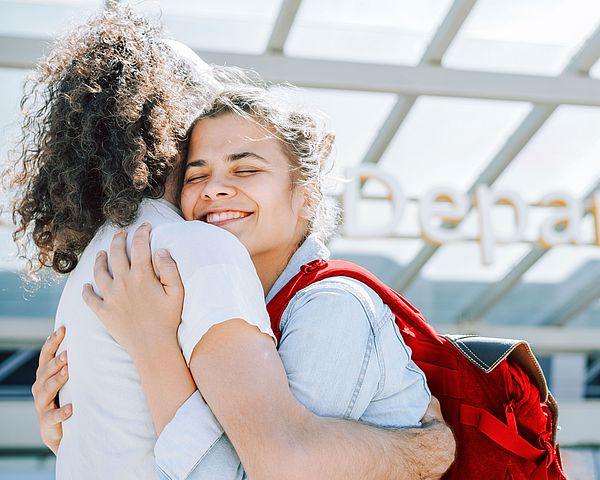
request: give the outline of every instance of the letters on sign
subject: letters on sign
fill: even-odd
[[[483,263],[488,264],[493,262],[494,245],[523,241],[527,225],[528,206],[519,193],[511,190],[498,190],[486,185],[478,185],[472,199],[466,194],[449,187],[441,187],[430,190],[419,201],[418,218],[422,238],[431,244],[438,245],[463,239],[464,235],[460,224],[469,211],[470,203],[477,211],[477,225]],[[402,219],[407,199],[395,177],[373,166],[362,166],[348,171],[348,180],[343,196],[344,210],[344,235],[352,237],[390,236],[395,233]],[[584,211],[584,207],[581,201],[566,193],[553,192],[542,197],[538,204],[552,211],[540,226],[537,242],[546,248],[561,244],[577,244]],[[392,208],[391,218],[383,225],[367,228],[361,227],[358,214],[358,205],[361,199],[361,185],[368,179],[378,181],[386,188]],[[514,217],[512,232],[497,232],[494,225],[492,212],[497,205],[504,205],[511,209]],[[592,213],[594,224],[594,244],[600,247],[600,192],[596,192],[592,199]]]

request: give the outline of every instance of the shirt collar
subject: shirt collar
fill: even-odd
[[[295,275],[299,272],[302,265],[317,259],[329,259],[330,253],[328,249],[325,245],[317,236],[313,234],[308,237],[296,251],[291,258],[284,270],[274,283],[265,300],[268,303]]]

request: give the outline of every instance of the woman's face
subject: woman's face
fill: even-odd
[[[187,220],[201,220],[223,228],[235,235],[246,247],[256,265],[266,261],[277,264],[286,263],[306,231],[308,214],[303,187],[292,188],[289,161],[283,151],[280,143],[268,130],[252,121],[234,114],[225,114],[215,117],[207,118],[197,123],[191,135],[181,199],[182,213]]]

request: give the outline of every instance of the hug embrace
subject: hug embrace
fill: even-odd
[[[329,268],[327,243],[339,213],[325,193],[334,138],[317,114],[293,105],[287,87],[267,85],[256,76],[232,67],[210,67],[186,47],[167,38],[159,26],[123,7],[114,7],[71,32],[40,65],[22,104],[27,108],[23,125],[22,152],[14,173],[16,234],[33,272],[47,266],[68,277],[57,312],[56,329],[43,346],[33,393],[43,441],[57,456],[57,478],[148,479],[410,479],[455,478],[480,478],[488,460],[477,459],[481,470],[459,470],[470,463],[459,446],[456,464],[454,434],[444,421],[438,400],[431,395],[427,380],[442,381],[425,364],[412,359],[412,339],[419,331],[448,348],[408,305],[351,270],[306,280],[319,267]],[[546,405],[545,443],[519,464],[508,443],[503,447],[513,456],[499,458],[505,464],[502,477],[493,472],[485,478],[563,478],[553,440],[553,414],[539,394],[528,402]],[[520,386],[532,383],[510,370],[503,356],[502,364]]]

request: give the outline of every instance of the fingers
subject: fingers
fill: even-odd
[[[93,273],[95,281],[98,287],[101,292],[107,292],[113,280],[113,278],[108,269],[106,252],[102,251],[99,251],[96,257],[94,265]]]
[[[59,408],[51,409],[43,413],[41,417],[42,422],[49,426],[53,426],[58,424],[62,422],[72,416],[72,404],[68,404]]]
[[[155,261],[157,269],[160,276],[160,280],[167,294],[180,295],[183,291],[183,286],[176,263],[167,250],[162,248],[156,251]]]
[[[45,364],[41,364],[38,368],[37,376],[36,378],[43,381],[53,375],[59,372],[67,363],[67,354],[66,350],[65,350]]]
[[[36,381],[32,387],[32,392],[36,409],[40,417],[52,404],[52,409],[55,404],[55,400],[60,390],[68,380],[69,377],[67,365],[63,365],[59,370],[58,373],[41,376]]]
[[[64,338],[65,332],[65,327],[61,326],[54,332],[48,337],[42,348],[40,352],[38,363],[38,368],[50,362],[54,357],[58,349],[60,344]]]
[[[132,239],[131,258],[131,270],[142,271],[152,271],[152,256],[150,246],[150,241],[151,225],[147,223],[143,223],[136,231]]]
[[[110,264],[112,271],[113,277],[126,274],[130,269],[130,265],[127,253],[127,232],[124,230],[119,230],[113,237],[110,247]]]
[[[43,385],[41,394],[40,395],[40,403],[45,405],[54,404],[54,400],[58,394],[59,391],[64,385],[67,381],[69,376],[68,373],[68,366],[64,365],[57,374],[50,376]]]
[[[95,293],[91,284],[85,284],[82,293],[82,297],[87,306],[99,317],[100,312],[103,305],[103,299]]]

